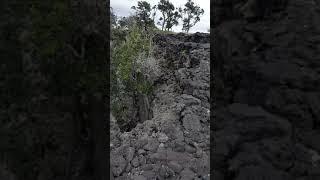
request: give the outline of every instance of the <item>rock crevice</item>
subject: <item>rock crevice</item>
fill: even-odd
[[[209,72],[210,57],[209,34],[197,33],[191,35],[181,34],[163,35],[156,35],[153,40],[155,45],[154,56],[159,63],[160,73],[154,85],[154,97],[151,103],[153,115],[151,119],[140,123],[129,132],[122,133],[111,128],[111,166],[112,178],[117,179],[193,179],[209,179],[209,158],[210,154],[209,131],[210,126],[209,119],[209,80],[210,76]]]

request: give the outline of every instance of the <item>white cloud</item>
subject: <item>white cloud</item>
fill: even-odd
[[[200,18],[200,20],[195,26],[191,28],[189,32],[191,33],[198,32],[207,32],[210,27],[210,0],[193,0],[196,4],[203,8],[205,12],[204,13]],[[131,7],[136,5],[138,0],[110,0],[110,5],[118,16],[127,16],[133,13],[133,10],[131,10]],[[183,7],[187,0],[170,0],[175,6],[176,7]],[[181,32],[182,27],[182,23],[180,19],[179,25],[174,27],[173,26],[173,31],[177,32]],[[152,6],[155,5],[160,1],[158,0],[145,0],[149,2]],[[157,20],[159,17],[158,15]]]

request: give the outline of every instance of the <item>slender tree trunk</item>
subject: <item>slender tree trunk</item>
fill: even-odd
[[[187,23],[188,21],[186,29],[186,33],[188,33],[190,29],[190,25],[191,17],[190,18],[191,14],[192,13],[188,13],[188,16],[187,21],[188,19]]]
[[[162,13],[163,17],[162,29],[161,30],[163,31],[166,20],[164,13]]]
[[[188,25],[186,31],[188,33],[190,29],[190,20],[189,18]]]
[[[190,22],[191,18],[190,20],[190,13],[188,16],[188,20],[187,31],[188,34],[190,27]]]

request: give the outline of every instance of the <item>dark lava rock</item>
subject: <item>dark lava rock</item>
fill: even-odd
[[[194,176],[195,178],[195,173],[189,169],[185,169],[180,173],[181,177],[181,180],[193,180]]]
[[[319,122],[320,69],[319,56],[320,48],[317,44],[320,33],[320,4],[316,1],[290,0],[273,0],[269,1],[249,0],[238,1],[234,0],[218,0],[211,3],[214,10],[213,20],[215,24],[212,30],[216,46],[213,46],[214,56],[214,102],[215,108],[214,117],[213,148],[211,154],[213,161],[214,179],[228,179],[232,180],[251,179],[277,179],[281,180],[292,179],[319,179],[320,166],[316,163],[319,152],[318,133],[320,129]]]
[[[170,168],[177,173],[180,173],[182,169],[182,166],[178,163],[174,161],[170,161],[168,164],[169,169]]]
[[[115,176],[117,176],[121,175],[124,170],[125,170],[126,164],[127,163],[125,159],[121,156],[117,155],[118,156],[111,156],[111,164],[113,164],[112,171]]]
[[[209,151],[210,147],[209,136],[209,127],[210,123],[209,118],[209,101],[210,53],[209,34],[203,33],[187,34],[179,33],[177,34],[159,34],[154,36],[153,41],[155,46],[153,55],[158,61],[156,66],[160,72],[157,77],[154,77],[153,100],[150,104],[153,112],[152,119],[141,122],[130,131],[124,133],[111,129],[113,135],[111,139],[111,144],[117,144],[119,147],[111,149],[111,153],[116,156],[123,155],[127,160],[131,161],[130,165],[134,168],[127,168],[127,172],[119,168],[123,164],[116,161],[111,163],[115,172],[114,176],[120,176],[129,177],[133,175],[136,179],[141,179],[145,178],[149,180],[160,179],[176,180],[177,179],[192,179],[197,176],[202,177],[208,176],[209,168],[208,163],[203,158],[210,159]],[[191,164],[192,159],[195,160],[195,164]],[[120,137],[121,142],[114,137]]]

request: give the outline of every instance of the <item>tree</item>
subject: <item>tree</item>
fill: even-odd
[[[141,67],[139,63],[138,59],[142,58],[143,60],[151,51],[151,36],[147,33],[140,30],[142,29],[135,24],[128,30],[125,41],[116,47],[111,49],[112,50],[111,57],[111,97],[112,95],[111,108],[112,113],[116,118],[120,129],[125,131],[129,130],[133,123],[137,122],[139,114],[136,114],[135,109],[139,110],[138,103],[140,95],[146,95],[150,92],[151,86],[150,82],[146,80],[144,75],[141,70]]]
[[[111,6],[110,8],[110,19],[111,27],[113,28],[117,26],[117,17],[112,8]]]
[[[151,6],[148,2],[144,1],[138,1],[138,6],[132,6],[131,8],[135,10],[136,11],[136,15],[137,23],[140,27],[142,27],[146,30],[148,29],[146,28],[153,24],[153,20],[151,18],[151,10],[152,10]]]
[[[187,0],[189,1],[185,4],[185,8],[183,10],[184,17],[183,20],[183,26],[182,30],[188,33],[190,29],[191,28],[198,22],[200,21],[200,16],[204,14],[204,10],[199,7],[200,6],[195,5],[193,1],[191,0]]]
[[[153,25],[155,21],[154,20],[156,15],[157,9],[157,5],[154,5],[152,8],[152,17]]]
[[[173,12],[173,11],[168,12],[168,16],[166,24],[166,26],[165,26],[167,31],[171,30],[174,25],[178,25],[179,24],[178,19],[179,19],[183,16],[181,16],[181,11],[182,11],[180,7],[179,9],[175,9],[177,10]]]
[[[126,17],[123,17],[119,18],[118,23],[119,28],[124,29],[128,29],[126,28],[132,27],[136,19],[136,17],[134,16],[130,16]]]
[[[161,16],[158,23],[159,24],[163,27],[160,29],[165,30],[170,30],[174,25],[178,25],[178,19],[181,18],[181,13],[180,15],[181,10],[176,9],[176,12],[174,5],[167,0],[160,0],[160,1],[157,7],[162,14],[162,18]]]

